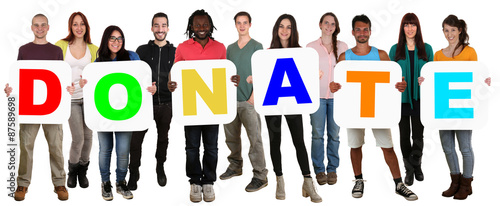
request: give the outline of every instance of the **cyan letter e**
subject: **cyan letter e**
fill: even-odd
[[[449,103],[449,99],[471,99],[471,89],[450,89],[449,86],[450,82],[473,82],[473,72],[435,72],[435,119],[470,119],[474,118],[474,108],[450,108]]]

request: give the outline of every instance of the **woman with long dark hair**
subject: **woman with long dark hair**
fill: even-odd
[[[424,128],[420,120],[420,88],[418,81],[422,67],[428,62],[433,61],[433,51],[431,46],[423,41],[422,30],[417,16],[413,13],[407,13],[402,18],[400,26],[398,43],[392,46],[389,55],[390,59],[399,64],[402,70],[402,74],[407,82],[407,88],[402,94],[401,119],[399,123],[400,139],[400,144],[405,168],[406,172],[406,176],[404,180],[405,184],[410,186],[414,183],[414,178],[419,181],[423,181],[424,177],[421,167],[422,154],[424,145],[423,134]]]
[[[474,155],[471,143],[472,130],[440,130],[439,132],[442,146],[450,170],[451,182],[450,187],[442,193],[442,196],[447,197],[454,197],[454,199],[465,199],[472,194],[472,189],[471,184],[473,179]],[[455,15],[450,15],[443,21],[442,26],[444,35],[449,44],[447,47],[436,52],[434,56],[434,61],[477,61],[477,55],[474,49],[469,46],[469,37],[467,33],[467,25],[465,21],[456,17]],[[458,141],[463,161],[463,173],[460,172],[460,167],[455,147],[455,136]],[[489,76],[484,82],[489,86],[491,82],[491,78]],[[419,77],[419,84],[424,81],[424,77]]]
[[[323,185],[327,183],[331,186],[337,182],[337,169],[339,165],[339,156],[338,151],[340,142],[339,135],[340,128],[335,122],[333,117],[334,97],[329,88],[329,83],[333,81],[334,69],[340,55],[345,52],[348,48],[347,44],[336,39],[340,32],[340,28],[338,20],[334,13],[329,12],[322,15],[319,22],[319,27],[322,33],[320,38],[306,45],[316,50],[319,56],[320,84],[320,104],[318,110],[314,113],[310,115],[312,130],[311,157],[318,184]],[[327,137],[326,155],[328,163],[325,169],[324,158],[325,154],[324,137],[325,125],[326,123]],[[324,173],[326,169],[327,174]]]
[[[59,46],[62,50],[64,59],[70,66],[72,70],[72,81],[75,87],[75,91],[72,96],[71,101],[71,114],[68,121],[72,136],[72,140],[68,163],[68,176],[67,185],[70,189],[76,187],[77,179],[81,188],[86,188],[90,185],[86,176],[89,163],[90,152],[92,147],[92,131],[87,126],[84,120],[83,101],[83,93],[82,88],[79,84],[84,67],[96,59],[98,47],[91,43],[90,32],[90,27],[86,17],[82,12],[74,12],[70,17],[68,21],[68,31],[69,33],[67,37],[58,41],[55,45]]]
[[[322,200],[320,196],[316,193],[310,173],[308,157],[306,148],[304,142],[302,115],[285,115],[296,151],[297,160],[301,169],[304,180],[302,191],[304,197],[311,196],[311,201],[316,202],[321,202]],[[265,117],[267,126],[269,133],[271,157],[275,173],[277,177],[276,199],[285,200],[285,195],[284,182],[282,170],[280,144],[281,146],[281,125],[282,115],[269,115]],[[293,16],[288,14],[283,14],[277,20],[273,28],[273,36],[270,49],[289,48],[300,47],[297,27],[296,22]]]
[[[133,199],[133,194],[127,186],[125,178],[128,170],[130,145],[132,134],[132,132],[102,132],[98,131],[99,147],[99,165],[102,183],[102,197],[106,200],[112,200],[113,198],[110,179],[110,166],[113,147],[113,135],[115,138],[117,163],[116,176],[116,185],[117,193],[122,194],[125,199]],[[101,41],[100,47],[98,51],[99,56],[95,62],[116,61],[140,60],[138,54],[132,51],[127,51],[125,48],[125,37],[121,29],[117,26],[112,25],[107,27],[104,32]],[[153,86],[147,88],[150,93],[154,94],[157,90],[153,82]],[[84,85],[87,80],[82,80]]]

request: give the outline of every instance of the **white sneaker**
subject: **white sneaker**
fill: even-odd
[[[190,196],[190,200],[193,202],[200,202],[202,199],[202,187],[199,185],[195,184],[191,184]]]
[[[205,202],[211,202],[215,200],[215,195],[214,191],[213,186],[212,184],[204,184],[203,187],[203,198]]]

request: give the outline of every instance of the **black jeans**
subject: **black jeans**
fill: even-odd
[[[302,115],[284,115],[291,133],[292,139],[296,152],[296,156],[303,175],[307,175],[311,173],[310,172],[307,151],[304,142],[303,126]],[[269,132],[271,157],[274,169],[275,174],[279,176],[283,175],[282,171],[281,154],[280,148],[281,142],[281,125],[282,115],[271,115],[269,116],[265,116],[267,127]]]
[[[409,159],[412,164],[417,163],[422,156],[423,146],[424,146],[423,133],[424,127],[421,122],[420,117],[420,106],[419,101],[413,101],[413,109],[408,105],[410,104],[403,103],[402,108],[402,114],[401,119],[399,123],[400,137],[400,144],[403,156],[403,158]],[[410,141],[410,134],[412,136]],[[412,144],[411,139],[414,143]]]
[[[159,105],[154,105],[153,109],[154,113],[154,121],[155,119],[158,135],[156,148],[156,152],[155,156],[157,160],[157,163],[162,164],[166,161],[166,156],[168,145],[168,134],[172,117],[172,106],[170,103]],[[148,130],[142,131],[134,131],[132,135],[130,150],[130,161],[129,168],[136,168],[140,167],[141,163],[142,149],[142,145],[145,135]]]
[[[186,149],[186,175],[190,178],[189,183],[198,185],[209,184],[213,184],[216,179],[216,171],[218,156],[218,139],[219,125],[202,125],[198,126],[184,126],[186,142],[185,151]],[[200,144],[202,138],[203,140],[203,146],[204,150],[202,164],[200,162]]]

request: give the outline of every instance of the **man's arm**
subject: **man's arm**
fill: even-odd
[[[338,59],[338,62],[340,62],[344,60],[345,60],[345,52],[341,54]]]
[[[387,53],[383,50],[378,50],[380,59],[382,61],[390,61],[390,59]]]

